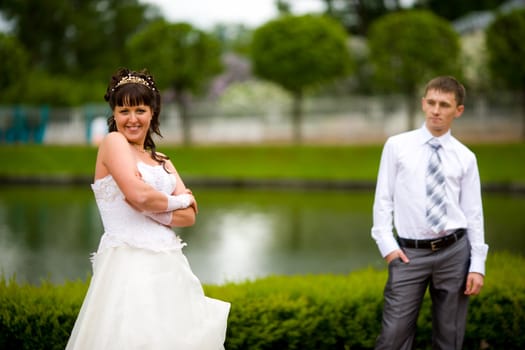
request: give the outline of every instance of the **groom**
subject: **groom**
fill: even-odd
[[[382,329],[376,343],[376,349],[412,349],[419,309],[428,287],[431,296],[433,328],[432,349],[461,349],[464,336],[469,295],[478,295],[483,285],[488,247],[484,240],[483,216],[479,174],[475,155],[451,135],[450,129],[453,121],[461,116],[464,110],[465,88],[453,77],[442,76],[428,82],[421,103],[426,119],[421,128],[390,137],[384,145],[378,174],[373,212],[372,236],[388,266],[389,277],[384,290],[384,303]]]

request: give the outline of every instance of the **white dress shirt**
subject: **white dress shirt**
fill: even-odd
[[[423,124],[422,128],[390,137],[384,145],[378,174],[373,212],[373,220],[372,235],[383,257],[400,248],[394,236],[394,229],[400,237],[412,239],[435,239],[450,233],[457,229],[463,228],[467,230],[467,235],[471,245],[471,258],[470,271],[485,274],[485,264],[488,248],[484,240],[483,214],[479,174],[475,155],[448,132],[438,139],[441,145],[440,153],[446,180],[447,222],[444,233],[436,234],[432,232],[426,221],[425,213],[426,209],[425,176],[428,159],[432,151],[427,142],[434,137]]]

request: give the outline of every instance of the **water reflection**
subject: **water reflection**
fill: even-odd
[[[240,280],[274,274],[338,273],[347,273],[355,269],[370,265],[383,266],[375,247],[369,236],[372,196],[368,193],[359,193],[271,191],[230,191],[206,190],[199,194],[201,209],[198,222],[195,226],[182,231],[182,236],[190,244],[186,252],[195,271],[202,280],[213,282]]]
[[[85,188],[71,187],[61,187],[49,189],[38,187],[28,188],[2,188],[0,198],[0,266],[3,273],[8,276],[15,275],[17,279],[24,281],[37,282],[42,279],[48,278],[54,281],[60,281],[86,277],[86,253],[95,248],[99,238],[94,235],[85,233],[101,232],[101,228],[96,207],[92,201],[92,196]]]
[[[176,230],[188,244],[185,252],[195,273],[205,283],[221,283],[255,278],[273,274],[346,273],[369,266],[384,267],[375,245],[370,237],[372,193],[366,192],[241,190],[221,190],[205,188],[192,188],[199,201],[200,212],[196,226]],[[6,277],[15,275],[18,280],[36,283],[45,278],[58,283],[68,279],[84,279],[92,272],[88,254],[96,250],[103,227],[89,186],[73,187],[4,187],[0,189],[0,267]],[[525,221],[522,217],[525,207],[525,198],[496,194],[485,194],[484,199],[487,239],[491,251],[505,250],[521,254],[525,253]]]

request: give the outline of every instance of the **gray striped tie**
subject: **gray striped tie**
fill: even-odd
[[[427,221],[430,227],[435,233],[439,233],[443,231],[446,224],[446,202],[445,179],[442,168],[441,158],[438,151],[441,147],[437,139],[433,138],[428,143],[432,150],[429,160],[426,176],[426,186],[427,202],[426,215]]]

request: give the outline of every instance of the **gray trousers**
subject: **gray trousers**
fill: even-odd
[[[389,274],[384,293],[384,302],[382,328],[381,332],[377,340],[375,349],[401,349],[408,350],[413,348],[418,315],[423,298],[428,286],[432,302],[432,314],[433,326],[432,349],[461,349],[465,331],[468,303],[468,297],[464,293],[470,258],[470,245],[466,236],[454,244],[439,251],[433,252],[429,249],[403,248],[410,261],[407,265],[399,259],[392,260],[388,267]]]

